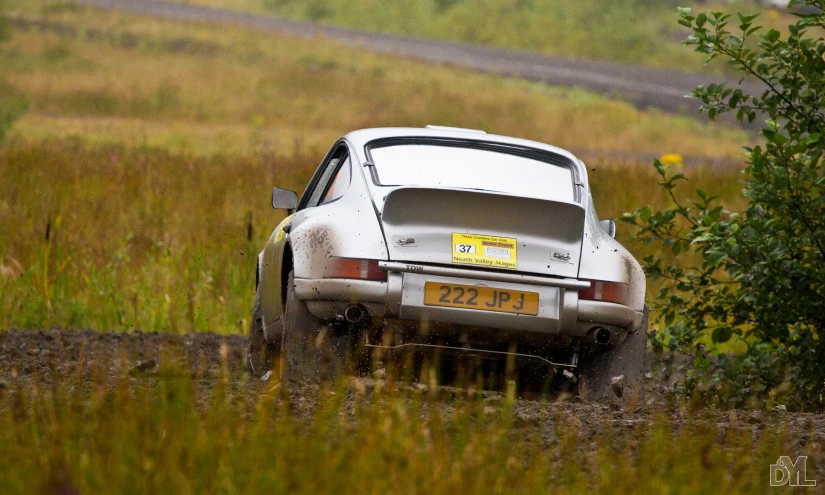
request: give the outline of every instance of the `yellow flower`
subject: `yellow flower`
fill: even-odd
[[[660,158],[660,162],[664,165],[674,165],[680,168],[683,166],[683,159],[682,155],[673,153],[665,153]]]

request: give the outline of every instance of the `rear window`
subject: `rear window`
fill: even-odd
[[[370,153],[380,185],[393,186],[411,186],[470,189],[505,193],[525,197],[570,201],[574,201],[573,176],[570,167],[551,163],[536,158],[511,153],[479,148],[417,143],[404,143],[369,148]]]

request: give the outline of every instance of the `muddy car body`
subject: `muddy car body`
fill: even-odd
[[[336,322],[358,332],[356,340],[341,344],[385,348],[438,346],[464,352],[496,354],[506,350],[578,374],[594,395],[604,395],[610,379],[634,388],[641,375],[646,337],[645,278],[637,261],[614,237],[616,223],[597,219],[585,165],[568,151],[541,143],[461,129],[428,127],[357,130],[338,140],[325,157],[299,201],[294,193],[275,188],[272,207],[289,209],[290,214],[277,226],[258,258],[258,286],[250,342],[250,368],[266,366],[267,359],[253,357],[282,348],[294,367],[308,356],[292,352],[294,338],[305,344]]]

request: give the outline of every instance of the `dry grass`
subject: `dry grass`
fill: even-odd
[[[436,123],[478,127],[579,148],[632,154],[642,152],[736,157],[747,138],[740,132],[635,109],[591,95],[372,55],[326,43],[172,23],[41,3],[17,3],[14,40],[0,46],[0,76],[28,95],[32,108],[0,150],[0,329],[61,327],[106,330],[240,333],[247,329],[254,282],[254,256],[282,215],[267,207],[272,185],[302,189],[326,145],[339,135],[355,127]],[[375,493],[674,492],[765,491],[769,465],[781,454],[822,455],[820,442],[803,448],[791,431],[806,428],[785,420],[751,425],[743,413],[699,413],[686,422],[684,407],[645,416],[593,408],[589,422],[581,404],[542,405],[543,414],[524,414],[510,402],[489,404],[467,395],[440,401],[416,392],[365,393],[359,389],[326,391],[310,419],[303,400],[276,387],[223,371],[210,377],[169,366],[136,378],[83,348],[64,349],[92,368],[58,367],[32,373],[47,353],[21,346],[19,366],[0,358],[0,491],[7,493],[248,493]],[[594,159],[591,181],[602,217],[614,217],[641,204],[667,204],[650,167]],[[693,185],[728,199],[737,197],[737,170],[691,172]]]
[[[112,145],[91,145],[58,140],[35,142],[13,141],[0,149],[0,175],[15,179],[0,182],[0,231],[8,233],[0,239],[0,264],[5,269],[0,285],[0,328],[48,328],[53,326],[112,330],[245,332],[254,288],[254,257],[282,216],[268,206],[269,190],[275,184],[301,191],[319,157],[267,154],[198,156],[157,149]],[[667,200],[650,169],[604,164],[591,173],[591,183],[602,218],[616,217],[640,204],[666,205]],[[737,171],[695,171],[693,185],[730,199],[737,193]],[[633,246],[639,256],[645,247]]]
[[[36,138],[78,136],[85,141],[112,142],[165,147],[199,154],[219,152],[247,154],[262,146],[291,150],[298,139],[304,149],[319,151],[344,132],[361,127],[394,126],[421,126],[430,123],[487,129],[491,132],[515,135],[576,149],[582,149],[737,157],[748,137],[740,130],[704,125],[693,119],[640,111],[627,104],[602,98],[584,91],[552,88],[537,84],[408,61],[347,48],[322,40],[311,41],[201,25],[178,24],[108,12],[23,4],[13,10],[22,17],[12,41],[0,46],[0,70],[15,87],[25,90],[31,101],[31,111],[17,126],[18,135]]]
[[[582,91],[560,89],[369,54],[319,40],[309,41],[245,31],[231,31],[78,8],[51,2],[15,5],[14,38],[0,47],[0,73],[29,98],[32,107],[0,150],[0,199],[0,328],[43,328],[54,326],[116,330],[241,332],[246,328],[253,287],[254,257],[281,216],[267,208],[269,189],[276,185],[301,190],[328,144],[348,130],[366,126],[443,124],[476,127],[598,153],[624,154],[622,159],[593,159],[592,182],[602,217],[614,217],[641,204],[666,204],[647,165],[633,164],[636,154],[669,152],[695,156],[738,157],[747,138],[741,131],[702,125],[694,120],[647,112]],[[696,186],[731,198],[737,193],[736,170],[695,173]]]
[[[781,455],[808,454],[808,477],[817,476],[823,452],[819,440],[800,447],[801,439],[822,436],[814,420],[681,408],[636,414],[566,403],[490,402],[468,392],[445,398],[419,391],[389,388],[378,391],[355,387],[322,390],[315,404],[315,393],[287,393],[281,388],[228,376],[210,380],[173,367],[163,367],[151,378],[109,377],[97,370],[92,380],[45,381],[40,377],[13,377],[0,395],[0,480],[4,493],[349,493],[457,494],[466,493],[763,493],[768,489],[769,467]]]

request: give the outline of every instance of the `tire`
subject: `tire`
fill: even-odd
[[[639,329],[627,335],[626,339],[618,345],[601,347],[597,346],[590,347],[579,357],[578,378],[579,395],[588,400],[598,402],[610,402],[618,398],[623,405],[632,407],[642,405],[644,397],[644,383],[645,359],[647,344],[648,310],[645,306],[642,323]],[[620,376],[624,377],[614,385],[613,379]]]
[[[260,287],[257,287],[247,345],[247,369],[250,374],[255,377],[260,377],[269,371],[272,371],[277,363],[280,349],[280,343],[274,344],[270,343],[265,339],[263,326],[262,311],[260,307]]]
[[[322,380],[333,381],[345,372],[351,353],[351,340],[348,334],[341,335],[330,326],[323,324],[309,312],[305,302],[299,299],[295,294],[294,275],[291,271],[288,280],[282,348],[284,356],[284,364],[283,377],[292,384],[317,384]]]

